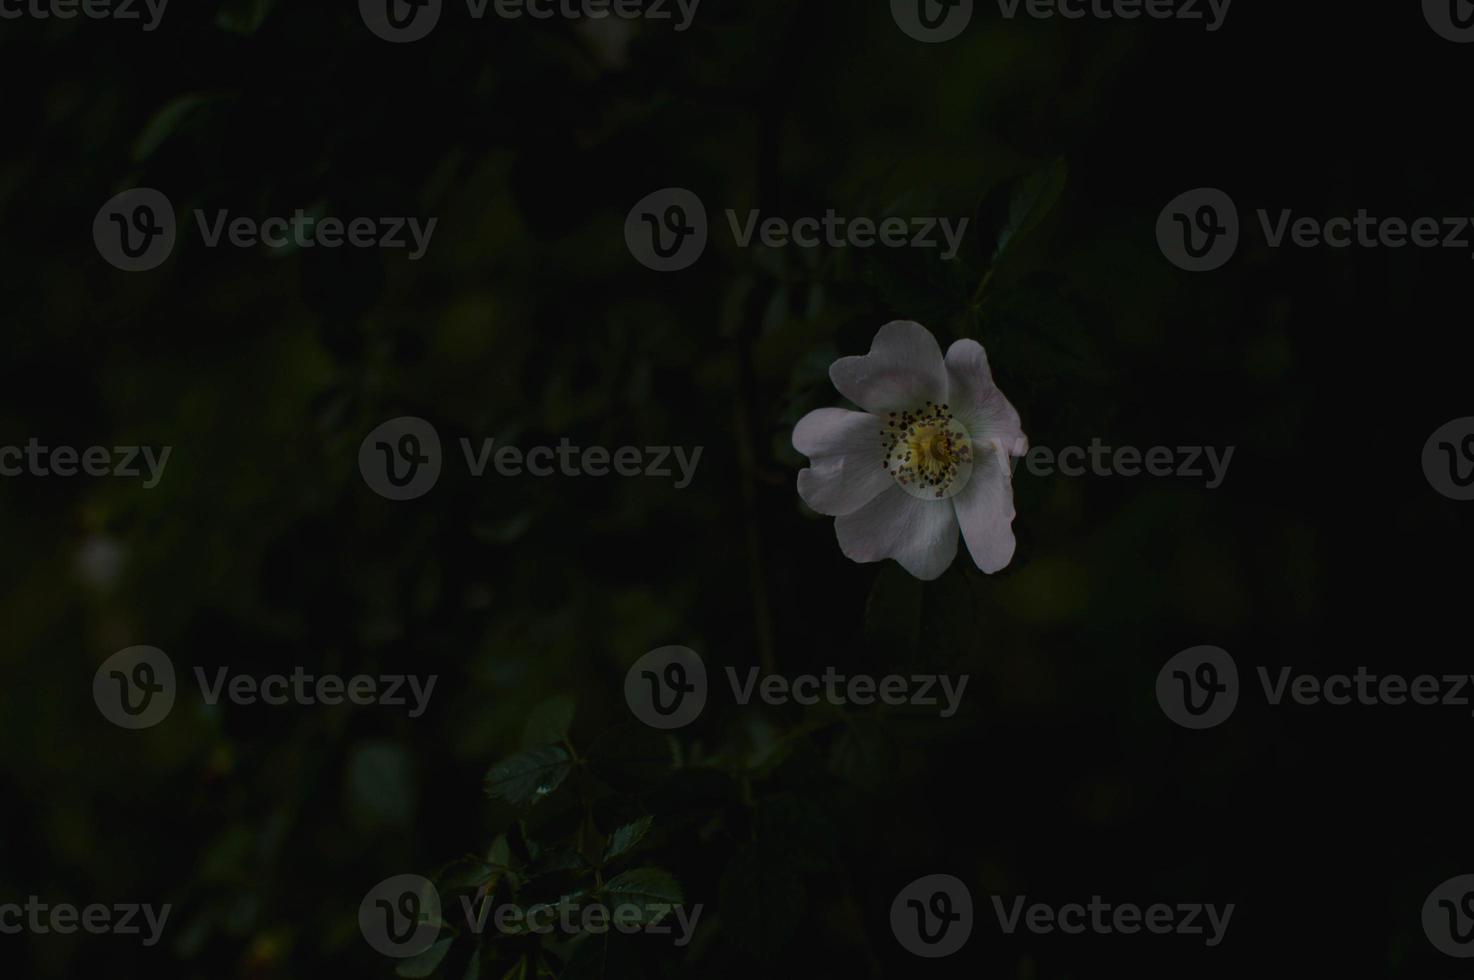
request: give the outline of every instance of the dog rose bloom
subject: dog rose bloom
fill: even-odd
[[[986,573],[998,572],[1010,562],[1015,550],[1010,455],[1020,456],[1028,449],[1018,413],[993,382],[984,347],[970,339],[959,340],[943,355],[934,335],[917,323],[897,320],[880,328],[867,355],[840,358],[830,366],[830,378],[838,391],[864,411],[824,407],[807,414],[794,428],[793,446],[811,462],[798,476],[798,494],[814,510],[833,517],[841,552],[861,564],[893,558],[918,579],[934,580],[951,565],[957,550],[959,528],[975,564]]]

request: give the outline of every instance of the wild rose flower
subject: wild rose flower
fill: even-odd
[[[944,357],[934,336],[918,323],[896,320],[880,328],[867,355],[840,358],[830,366],[830,377],[837,390],[864,411],[825,407],[809,413],[794,427],[793,446],[811,462],[798,476],[798,494],[814,510],[833,517],[841,552],[854,561],[864,563],[893,558],[918,579],[934,580],[950,566],[956,554],[959,528],[975,564],[986,573],[998,572],[1011,561],[1016,546],[1011,524],[1015,515],[1008,455],[1020,456],[1028,449],[1018,413],[993,382],[984,347],[969,338],[955,342]]]

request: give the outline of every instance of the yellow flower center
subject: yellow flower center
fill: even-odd
[[[952,415],[947,405],[937,405],[928,401],[924,407],[914,412],[890,413],[881,436],[885,457],[882,465],[909,494],[924,499],[943,499],[953,496],[965,486],[972,472],[973,458],[970,437],[965,429]]]

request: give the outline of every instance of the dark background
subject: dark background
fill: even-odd
[[[1468,507],[1435,494],[1419,455],[1433,429],[1468,412],[1467,250],[1266,249],[1252,213],[1472,215],[1462,102],[1474,53],[1434,35],[1416,7],[1235,3],[1217,34],[1192,23],[1004,21],[985,3],[962,39],[932,47],[906,38],[881,1],[704,0],[690,32],[637,22],[621,62],[573,23],[470,21],[454,3],[432,38],[401,48],[372,37],[351,4],[174,3],[155,34],[114,22],[0,22],[5,149],[0,160],[0,445],[172,445],[164,481],[2,479],[0,901],[173,903],[160,947],[119,936],[0,936],[9,976],[301,977],[336,968],[391,974],[357,934],[357,902],[377,880],[482,851],[520,815],[481,791],[486,768],[516,750],[531,707],[561,693],[578,699],[573,744],[621,746],[624,670],[650,648],[684,643],[717,668],[773,657],[780,672],[940,670],[973,675],[962,716],[945,723],[864,711],[816,727],[797,712],[715,705],[678,739],[680,765],[613,789],[606,805],[655,817],[647,853],[706,908],[698,941],[681,954],[641,939],[609,974],[1080,977],[1130,968],[1136,975],[1226,977],[1272,966],[1407,977],[1454,976],[1418,922],[1429,889],[1474,867],[1464,815],[1468,708],[1266,708],[1254,667],[1416,673],[1466,669]],[[805,513],[794,491],[793,421],[838,400],[824,371],[896,317],[981,340],[1035,445],[1236,445],[1227,481],[1018,476],[1017,558],[993,577],[960,560],[934,584],[842,558],[829,521]],[[120,189],[159,187],[180,211],[438,216],[430,253],[204,250],[191,230],[162,269],[130,276],[103,263],[89,238],[93,214]],[[134,643],[161,646],[181,669],[439,674],[428,714],[360,708],[205,708],[187,696],[157,729],[121,732],[93,707],[90,678],[104,658]],[[930,253],[736,250],[720,213],[728,207],[781,215],[969,214],[968,248],[951,264]],[[540,444],[705,446],[696,481],[470,478],[448,448],[461,436]],[[1000,935],[988,894],[1042,899],[1237,903],[1223,946],[1184,937]],[[622,244],[625,212],[644,194],[673,184],[697,191],[713,214],[713,245],[693,269],[663,276],[637,266]],[[1197,186],[1220,186],[1238,202],[1247,237],[1235,260],[1213,274],[1180,273],[1157,252],[1153,225],[1167,200]],[[448,445],[447,473],[429,497],[396,505],[371,494],[356,472],[359,441],[399,414],[431,419]],[[1167,657],[1205,642],[1229,649],[1248,683],[1239,711],[1221,729],[1188,733],[1162,716],[1152,686]],[[891,938],[887,910],[903,884],[938,871],[969,883],[979,922],[964,952],[937,964],[911,958]],[[972,304],[1011,188],[1062,159],[1069,179],[1050,217],[1000,263],[981,304]],[[487,960],[483,977],[515,969],[521,950]],[[533,816],[528,834],[560,832],[558,819]]]

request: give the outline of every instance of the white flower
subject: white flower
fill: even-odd
[[[975,564],[986,573],[998,572],[1010,562],[1015,551],[1010,455],[1020,456],[1028,449],[1018,413],[993,382],[984,347],[970,339],[959,340],[943,355],[933,334],[917,323],[897,320],[880,328],[867,355],[841,358],[831,365],[830,377],[837,390],[865,411],[823,407],[806,415],[794,428],[793,446],[811,461],[798,475],[798,493],[813,510],[833,517],[841,551],[851,560],[864,563],[894,558],[913,576],[927,581],[942,575],[956,556],[959,527]]]

